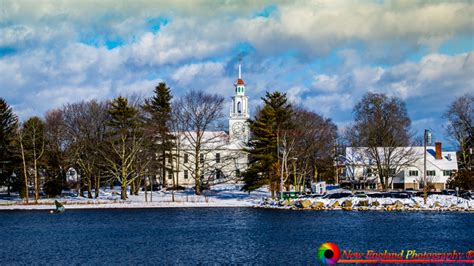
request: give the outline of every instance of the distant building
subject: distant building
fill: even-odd
[[[376,173],[376,163],[366,152],[367,149],[362,147],[347,147],[345,158],[345,169],[343,177],[340,182],[342,186],[350,186],[359,189],[372,189],[381,188],[380,178]],[[408,149],[414,158],[409,163],[402,165],[394,165],[391,170],[392,175],[388,183],[392,189],[419,189],[423,187],[424,181],[423,169],[424,167],[424,147],[397,147],[394,152],[406,152]],[[455,152],[442,151],[441,143],[437,142],[435,146],[428,146],[426,149],[426,180],[428,184],[432,184],[436,190],[440,190],[445,189],[448,178],[458,169],[457,157]],[[384,149],[379,148],[382,154]]]
[[[198,161],[202,170],[202,179],[204,184],[209,183],[219,183],[238,178],[242,172],[247,169],[248,161],[247,153],[242,150],[249,139],[249,131],[247,120],[249,117],[248,98],[245,94],[245,83],[242,78],[241,73],[241,67],[239,64],[239,72],[238,77],[234,86],[234,96],[232,96],[232,101],[229,119],[229,128],[228,132],[222,131],[208,131],[204,132],[201,150],[200,158],[194,158],[194,147],[192,141],[194,132],[174,132],[179,141],[179,148],[174,151],[175,158],[172,162],[173,166],[169,160],[167,168],[174,169],[167,172],[166,179],[167,186],[173,185],[173,175],[179,185],[194,185],[196,180],[192,177],[195,162]]]
[[[74,183],[78,182],[78,181],[80,177],[77,172],[73,167],[69,167],[66,173],[66,182],[70,183]]]

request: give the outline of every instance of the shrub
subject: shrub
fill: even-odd
[[[62,194],[61,193],[63,188],[62,182],[60,180],[54,179],[49,181],[48,181],[44,184],[43,189],[47,196],[52,197],[58,196]]]

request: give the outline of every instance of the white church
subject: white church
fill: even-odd
[[[198,160],[201,168],[201,179],[204,185],[227,182],[233,180],[238,180],[242,172],[247,169],[248,161],[248,155],[242,150],[245,146],[249,139],[249,129],[246,121],[249,117],[248,98],[245,94],[245,84],[241,74],[241,67],[239,64],[238,73],[238,77],[234,86],[235,88],[230,111],[228,132],[222,131],[208,131],[204,132],[199,159],[195,154],[192,142],[195,132],[185,132],[178,135],[178,147],[175,152],[175,158],[172,162],[172,171],[168,171],[166,183],[170,187],[173,183],[173,177],[176,184],[182,186],[191,186],[195,184],[195,177],[194,169],[196,160]]]

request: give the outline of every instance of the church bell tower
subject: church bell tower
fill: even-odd
[[[242,78],[241,71],[241,66],[239,63],[238,70],[238,77],[236,82],[234,85],[235,87],[234,96],[232,96],[232,104],[230,112],[229,125],[229,134],[232,141],[240,140],[246,142],[249,138],[249,131],[247,121],[249,117],[248,104],[248,98],[245,94],[245,83]]]

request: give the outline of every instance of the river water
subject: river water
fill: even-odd
[[[285,264],[317,264],[316,251],[321,244],[329,241],[338,245],[340,249],[364,252],[370,249],[378,251],[390,250],[394,252],[404,249],[432,252],[466,251],[474,248],[474,215],[469,213],[406,212],[355,212],[333,211],[290,211],[243,208],[172,208],[164,209],[69,210],[62,214],[50,214],[45,211],[0,211],[0,264],[110,264],[208,264],[221,263],[278,265]]]

